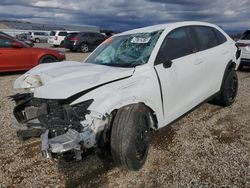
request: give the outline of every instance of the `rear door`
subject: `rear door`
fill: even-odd
[[[2,36],[0,36],[0,72],[3,71],[19,70],[23,70],[27,69],[31,67],[31,53],[26,49],[29,49],[25,47],[23,48],[13,48],[12,45],[13,40]]]
[[[227,39],[219,34],[214,28],[205,26],[193,26],[193,29],[196,35],[199,42],[199,46],[197,54],[202,57],[203,57],[205,66],[205,69],[207,73],[205,77],[203,77],[207,80],[205,82],[204,93],[207,97],[209,97],[219,91],[224,73],[225,68],[227,64],[230,60],[231,54],[231,49],[226,42]]]
[[[162,92],[162,99],[165,123],[167,124],[173,121],[200,103],[205,99],[203,93],[203,88],[205,84],[205,73],[203,59],[195,54],[195,47],[193,43],[194,39],[193,39],[191,31],[189,27],[184,27],[173,30],[169,33],[164,40],[160,49],[157,55],[155,63],[155,69],[157,73],[159,80]],[[168,60],[172,60],[172,66],[168,68],[164,68],[163,63]]]

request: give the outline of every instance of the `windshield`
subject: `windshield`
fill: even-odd
[[[133,67],[147,63],[153,49],[159,37],[162,32],[162,30],[154,32],[148,33],[140,33],[128,35],[118,36],[110,38],[103,42],[97,50],[93,52],[85,62],[88,63],[98,64],[103,65],[123,67]]]
[[[243,35],[241,39],[246,40],[250,40],[250,30],[249,30],[247,31],[246,31]]]

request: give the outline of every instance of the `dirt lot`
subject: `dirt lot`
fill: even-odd
[[[16,129],[12,124],[12,111],[14,106],[13,102],[7,99],[8,96],[17,92],[13,90],[12,86],[14,81],[21,73],[4,74],[0,76],[0,119],[1,125],[0,138],[0,187],[250,187],[250,170],[249,166],[250,152],[250,70],[243,72],[238,72],[240,82],[239,93],[235,104],[227,108],[223,108],[209,104],[205,104],[187,116],[176,123],[158,132],[152,134],[151,143],[148,159],[143,169],[138,172],[129,172],[121,170],[114,166],[110,159],[105,158],[98,153],[94,153],[88,156],[82,162],[72,162],[68,163],[54,160],[55,161],[43,159],[40,152],[40,139],[31,139],[24,142],[19,140],[16,136]],[[79,53],[67,53],[68,60],[81,60],[87,56]]]

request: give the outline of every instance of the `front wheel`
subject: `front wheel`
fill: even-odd
[[[216,97],[215,100],[216,103],[224,107],[229,106],[235,101],[237,95],[238,89],[238,78],[235,70],[231,70],[226,76],[222,84],[221,90],[219,96]]]
[[[149,113],[150,113],[149,109],[142,104],[134,104],[132,105],[126,106],[118,110],[113,123],[111,133],[111,153],[112,157],[117,165],[129,170],[139,170],[144,164],[146,160],[148,152],[149,144],[149,133],[150,129],[149,124]]]
[[[49,55],[45,55],[47,56],[44,56],[40,59],[39,64],[48,63],[57,62],[58,60],[54,57]]]

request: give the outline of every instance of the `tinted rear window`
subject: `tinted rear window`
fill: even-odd
[[[204,50],[217,46],[218,42],[217,43],[217,38],[215,34],[215,32],[213,32],[212,28],[208,27],[200,26],[195,26],[197,27],[193,27],[195,32],[196,32],[196,34],[198,38],[200,45],[200,49],[198,50]]]
[[[247,31],[243,34],[241,39],[246,40],[250,40],[250,30]]]
[[[58,36],[66,36],[67,34],[67,32],[59,32]]]
[[[56,32],[55,31],[51,31],[50,34],[50,36],[55,36]]]
[[[217,37],[218,45],[219,45],[227,41],[227,39],[221,32],[214,28],[213,29]]]
[[[75,36],[79,33],[70,33],[65,36],[68,38],[73,37],[77,37]]]

